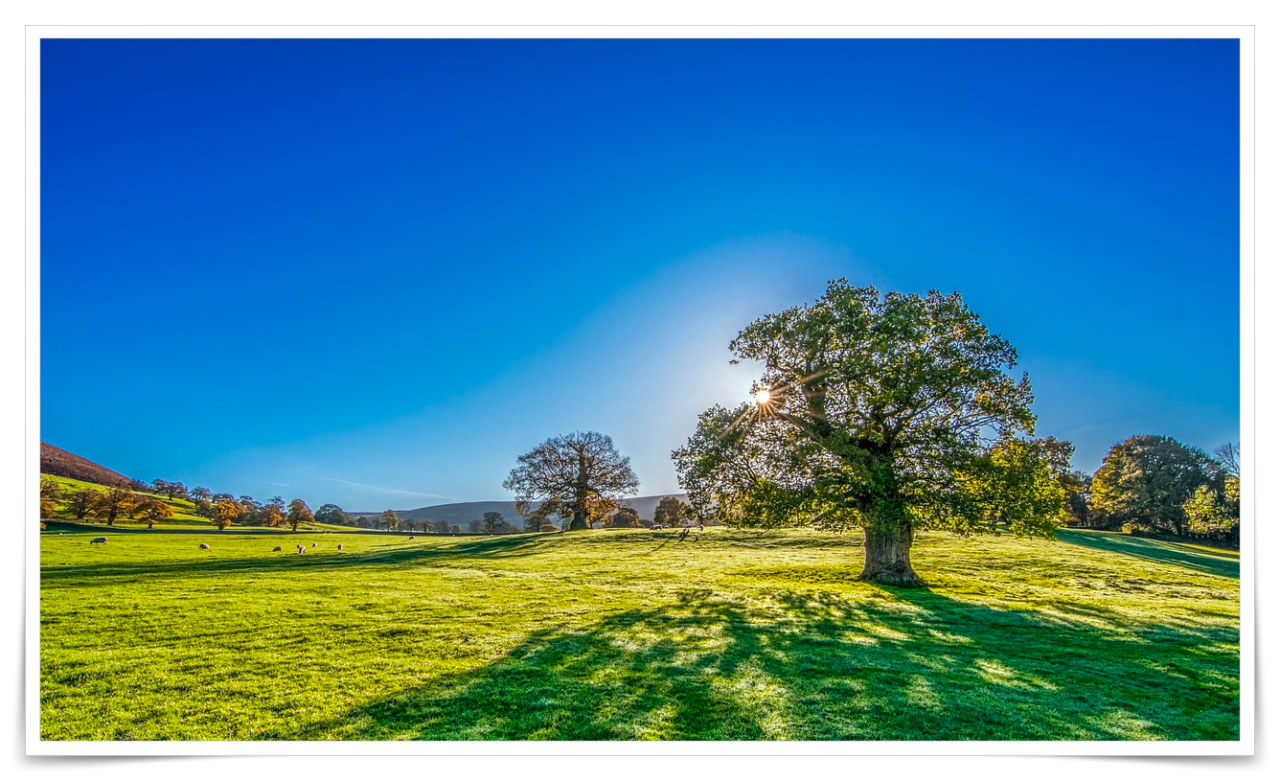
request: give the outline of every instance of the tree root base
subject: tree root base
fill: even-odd
[[[908,575],[900,573],[881,573],[870,575],[864,573],[858,576],[858,580],[875,585],[903,588],[927,588],[929,584],[914,575]]]

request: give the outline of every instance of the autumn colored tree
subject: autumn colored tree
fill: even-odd
[[[270,528],[277,528],[281,526],[285,523],[286,516],[285,503],[282,497],[278,496],[274,496],[269,499],[267,503],[260,508],[258,512],[259,517],[263,526]]]
[[[287,519],[293,532],[297,532],[299,525],[305,523],[314,523],[314,517],[306,502],[301,499],[294,499],[289,504]]]
[[[212,514],[211,519],[216,528],[221,531],[230,526],[241,516],[242,508],[239,503],[232,500],[223,499],[212,504]]]
[[[617,452],[610,437],[594,432],[575,432],[565,436],[552,438],[518,458],[519,465],[502,485],[516,494],[517,512],[525,516],[572,518],[569,530],[587,529],[590,518],[603,518],[617,509],[620,497],[635,494],[640,482],[631,469],[627,458]]]
[[[108,526],[113,526],[120,515],[128,515],[138,503],[138,496],[130,489],[121,487],[115,487],[97,494],[94,500],[92,512],[96,517],[104,519]]]
[[[61,485],[49,477],[42,476],[40,482],[40,511],[41,517],[52,517],[56,510],[58,501],[63,493]]]
[[[750,324],[730,343],[735,361],[760,361],[765,371],[753,390],[756,402],[731,410],[716,406],[703,414],[689,444],[673,453],[681,480],[699,517],[758,527],[810,525],[833,530],[862,529],[865,557],[861,579],[883,584],[921,585],[909,558],[916,531],[943,528],[962,534],[988,529],[987,511],[975,501],[966,480],[988,458],[993,444],[1033,432],[1032,390],[1027,376],[1011,376],[1018,354],[1006,340],[991,333],[957,293],[881,294],[873,287],[854,287],[839,279],[815,303],[764,316]],[[1026,533],[1050,536],[1058,521],[1047,517],[1019,526]]]
[[[149,497],[140,500],[133,512],[133,517],[147,522],[149,528],[154,528],[156,522],[174,517],[174,510],[168,503]]]

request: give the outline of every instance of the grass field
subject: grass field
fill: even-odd
[[[43,533],[41,540],[41,735],[45,740],[277,739],[896,740],[1235,740],[1239,732],[1238,561],[1233,554],[1096,532],[1066,531],[1060,541],[923,536],[912,556],[929,589],[886,589],[855,581],[863,554],[854,537],[800,531],[768,534],[716,529],[680,541],[676,532],[608,531],[479,538],[390,537],[362,535],[113,534],[107,546],[89,546],[90,534]],[[319,547],[289,554],[296,541]]]

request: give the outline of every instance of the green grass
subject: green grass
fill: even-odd
[[[925,535],[912,553],[929,589],[884,589],[856,581],[862,551],[853,538],[813,532],[755,533],[717,529],[679,542],[677,532],[607,531],[483,538],[388,537],[367,535],[116,534],[107,546],[88,546],[89,534],[41,535],[41,734],[45,740],[274,739],[896,740],[1235,740],[1239,732],[1238,582],[1216,554],[1191,550],[1169,559],[1162,544],[1072,530],[1059,541]],[[319,545],[302,556],[269,550],[296,540]]]

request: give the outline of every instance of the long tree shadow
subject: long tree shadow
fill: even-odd
[[[308,549],[309,554],[297,555],[292,552],[270,552],[270,546],[278,540],[266,539],[261,542],[263,552],[258,556],[237,555],[220,558],[215,551],[206,557],[172,561],[134,561],[118,558],[92,564],[42,566],[40,572],[42,582],[63,585],[77,585],[107,578],[130,578],[272,572],[295,570],[302,574],[311,571],[338,569],[356,566],[403,566],[452,559],[493,559],[533,555],[552,542],[546,536],[529,534],[478,538],[464,538],[458,543],[362,551],[338,551],[327,548],[319,552]]]
[[[1028,610],[1004,610],[963,602],[923,590],[868,589],[852,598],[823,591],[780,592],[765,605],[740,602],[705,591],[684,593],[678,603],[622,612],[582,629],[543,630],[494,663],[364,703],[335,718],[312,723],[299,737],[306,739],[699,740],[1007,740],[1236,739],[1239,721],[1237,633],[1232,630],[1150,625],[1135,628],[1123,616],[1092,608],[1083,622],[1065,611],[1050,615]]]
[[[1170,542],[1129,536],[1120,533],[1091,531],[1072,529],[1060,529],[1057,534],[1057,539],[1075,545],[1114,552],[1160,562],[1170,563],[1199,572],[1239,579],[1239,563],[1238,554],[1224,552],[1219,555]]]

